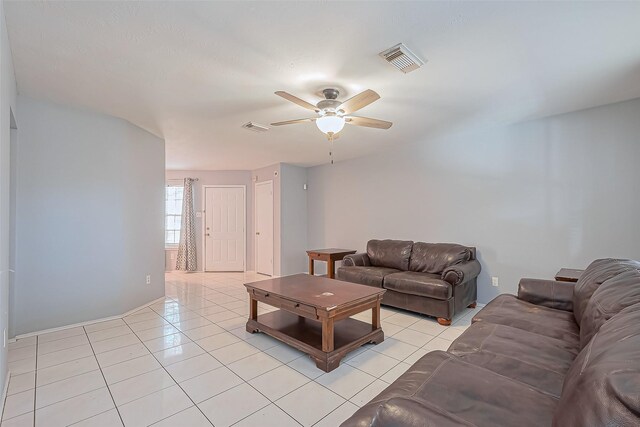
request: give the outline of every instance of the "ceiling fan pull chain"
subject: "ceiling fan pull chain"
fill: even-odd
[[[333,157],[334,134],[332,133],[331,132],[328,136],[328,137],[330,144],[330,150],[329,154],[330,158],[330,162],[333,166],[334,162]]]

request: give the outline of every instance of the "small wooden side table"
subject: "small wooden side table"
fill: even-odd
[[[580,277],[585,270],[575,269],[562,268],[556,273],[555,278],[556,281],[573,282],[577,282]]]
[[[314,276],[314,262],[315,260],[328,262],[328,277],[332,279],[335,278],[335,262],[343,259],[347,255],[353,254],[357,252],[356,250],[352,250],[333,248],[326,249],[308,250],[307,252],[309,259],[309,274]]]

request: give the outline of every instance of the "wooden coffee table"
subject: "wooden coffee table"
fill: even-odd
[[[315,361],[318,368],[328,372],[338,367],[341,359],[349,352],[368,342],[379,343],[385,339],[380,323],[380,305],[385,289],[350,283],[332,279],[304,274],[289,276],[244,284],[250,296],[250,312],[246,330],[251,333],[262,332],[275,338],[311,356]],[[349,317],[366,310],[372,310],[372,320],[370,324]],[[280,309],[258,316],[258,301]]]

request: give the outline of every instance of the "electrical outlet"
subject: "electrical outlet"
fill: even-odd
[[[495,287],[499,287],[499,278],[497,276],[493,276],[495,277],[492,277],[492,286]]]
[[[151,275],[147,275],[146,278],[146,284],[149,285],[151,284]]]

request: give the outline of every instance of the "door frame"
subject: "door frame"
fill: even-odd
[[[273,220],[272,229],[273,234],[272,239],[272,271],[270,276],[264,273],[260,273],[256,270],[258,270],[257,259],[258,261],[258,245],[254,235],[254,256],[255,272],[258,274],[263,274],[270,277],[274,277],[275,266],[273,262],[275,258],[275,214],[274,191],[274,180],[264,180],[266,181],[254,182],[254,234],[257,228],[257,217],[258,215],[256,207],[257,207],[257,185],[263,185],[269,183],[271,184],[271,188],[272,208],[274,211],[272,215]]]
[[[243,272],[246,272],[247,266],[247,223],[246,219],[247,215],[246,192],[246,185],[202,185],[202,214],[203,212],[202,221],[202,237],[203,259],[203,272],[215,272],[206,269],[206,257],[207,253],[206,244],[206,188],[242,188],[243,192],[243,203],[244,207],[243,212],[243,232],[244,246]]]

